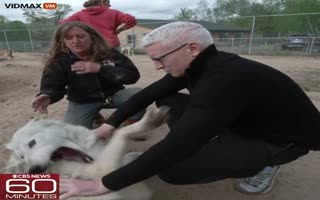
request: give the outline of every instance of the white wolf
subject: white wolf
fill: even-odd
[[[159,109],[149,109],[141,120],[132,125],[117,129],[114,133],[112,138],[106,143],[97,139],[92,131],[82,127],[67,124],[60,121],[48,120],[31,121],[17,131],[13,136],[11,140],[6,147],[13,152],[7,166],[7,173],[58,173],[62,176],[73,177],[77,177],[85,179],[94,179],[99,178],[122,166],[123,158],[126,152],[127,141],[131,138],[144,136],[146,131],[150,130],[159,126],[164,123],[168,112],[168,107],[162,107]],[[119,191],[100,196],[89,198],[96,200],[147,200],[152,198],[152,191],[142,182],[131,186]],[[87,197],[81,197],[76,199],[90,199]]]

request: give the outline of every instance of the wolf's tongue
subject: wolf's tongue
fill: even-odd
[[[93,158],[89,155],[81,151],[66,147],[61,147],[55,151],[51,157],[51,160],[55,161],[60,159],[73,160],[81,162],[89,163],[93,161]]]

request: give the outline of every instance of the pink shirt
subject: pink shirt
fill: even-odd
[[[63,20],[59,21],[60,25],[61,24],[72,21],[79,21],[87,24],[94,28],[103,35],[110,45],[114,47],[119,47],[120,43],[119,39],[116,33],[117,28],[122,24],[128,29],[136,25],[137,21],[136,21],[135,17],[110,8],[106,6],[93,6],[95,7],[90,7],[82,10]]]

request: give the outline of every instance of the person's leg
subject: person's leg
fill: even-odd
[[[244,193],[254,194],[263,193],[269,192],[272,188],[274,180],[280,169],[280,165],[294,160],[301,156],[309,152],[306,149],[293,144],[281,145],[282,146],[277,145],[273,145],[269,144],[268,146],[272,155],[272,165],[267,166],[258,173],[253,176],[240,179],[234,184],[234,188],[238,191]]]
[[[166,172],[159,174],[165,181],[177,184],[189,184],[207,182],[229,178],[235,178],[253,176],[250,178],[246,178],[235,186],[238,191],[251,193],[255,193],[265,191],[265,192],[269,191],[272,187],[273,180],[279,169],[279,165],[292,161],[305,154],[309,151],[307,150],[298,148],[290,145],[278,146],[266,143],[262,141],[249,140],[238,136],[227,135],[219,139],[219,145],[214,144],[218,141],[213,141],[214,148],[210,150],[210,145],[206,147],[194,157],[170,169]],[[165,105],[170,107],[170,117],[168,121],[169,128],[174,124],[176,120],[180,118],[184,111],[184,109],[188,102],[189,96],[186,94],[179,93],[160,100],[156,102],[158,107]],[[246,185],[248,181],[255,184],[255,188],[253,189]],[[205,169],[216,172],[216,174],[209,175]],[[207,163],[205,163],[209,160],[213,161],[213,166]],[[230,168],[235,166],[241,166],[236,169],[229,170]],[[247,165],[248,161],[251,158],[252,165]],[[189,179],[188,174],[197,180]],[[211,155],[211,152],[219,152],[221,153]],[[192,174],[202,173],[202,175],[194,175]],[[246,167],[241,167],[244,163]],[[241,158],[245,156],[250,158]],[[204,162],[204,164],[199,164],[200,162]],[[229,154],[224,153],[229,151]],[[210,157],[215,156],[214,159]]]
[[[176,121],[180,118],[183,113],[185,108],[188,103],[189,99],[189,95],[188,94],[180,93],[176,93],[176,94],[169,96],[166,97],[155,102],[157,107],[163,106],[167,106],[170,107],[169,113],[169,117],[167,121],[167,123],[170,129]]]
[[[67,110],[65,113],[64,117],[64,121],[71,124],[76,125],[80,125],[88,128],[90,129],[94,128],[92,126],[93,120],[98,114],[102,107],[105,103],[104,102],[86,103],[81,103],[69,102]]]
[[[116,93],[112,96],[111,102],[116,108],[125,102],[132,96],[136,93],[142,89],[138,88],[127,88],[122,90],[121,90]],[[129,122],[130,121],[134,122],[140,120],[143,116],[145,112],[145,108],[144,110],[142,110],[137,113],[129,118]]]
[[[292,161],[306,154],[309,150],[296,149],[292,147],[271,145],[265,142],[231,134],[223,134],[225,135],[213,139],[198,152],[191,157],[169,168],[158,174],[163,181],[173,184],[195,184],[206,183],[231,178],[239,178],[252,176],[261,171],[264,167],[282,164]]]

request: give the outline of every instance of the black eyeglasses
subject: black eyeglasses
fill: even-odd
[[[152,61],[157,61],[161,63],[163,62],[160,60],[167,56],[175,52],[188,45],[188,43],[186,43],[173,50],[157,58],[151,58]]]

